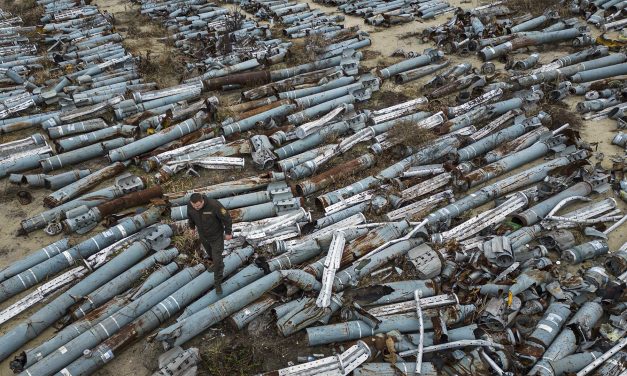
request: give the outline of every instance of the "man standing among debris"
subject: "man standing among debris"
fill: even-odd
[[[187,208],[189,227],[196,231],[201,242],[213,264],[214,277],[216,290],[217,294],[222,294],[221,284],[223,276],[223,271],[224,267],[223,260],[224,240],[228,240],[232,239],[232,220],[229,213],[219,201],[204,196],[198,193],[195,193],[191,195]]]

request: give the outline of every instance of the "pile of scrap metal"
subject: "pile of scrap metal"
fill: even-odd
[[[325,40],[331,39],[347,33],[343,25],[344,17],[340,15],[330,16],[318,9],[314,10],[310,9],[308,3],[302,3],[288,2],[287,0],[275,1],[264,1],[250,0],[238,3],[246,10],[261,19],[269,19],[274,23],[278,23],[286,27],[282,30],[284,35],[290,38],[313,37]],[[357,28],[351,28],[350,31],[355,31]]]
[[[466,54],[477,51],[482,59],[486,61],[498,58],[508,59],[508,52],[531,46],[569,42],[575,47],[581,47],[590,45],[594,43],[594,38],[587,32],[585,23],[578,17],[562,19],[556,10],[546,10],[544,14],[536,17],[526,14],[511,19],[512,11],[502,2],[497,2],[489,5],[481,6],[468,10],[458,9],[452,18],[443,24],[424,29],[422,33],[423,41],[431,40],[446,49],[448,53]]]
[[[562,7],[561,12],[565,9],[574,17],[564,18],[554,10],[547,9],[544,14],[534,17],[529,13],[510,18],[513,12],[501,1],[467,10],[459,8],[451,19],[440,25],[424,29],[422,33],[423,41],[431,40],[446,49],[448,53],[454,52],[462,54],[481,50],[480,55],[485,61],[498,57],[508,59],[506,52],[536,45],[570,42],[575,47],[591,46],[595,40],[586,30],[585,21],[606,31],[623,30],[627,22],[624,10],[626,6],[624,0],[609,0],[581,1],[570,1],[567,7]],[[604,34],[596,40],[600,43],[612,47],[620,47],[625,45],[615,42]],[[500,51],[496,56],[491,49]]]
[[[141,4],[141,13],[162,23],[171,34],[165,37],[171,39],[173,44],[185,54],[193,57],[195,61],[187,64],[188,71],[200,70],[201,75],[187,80],[187,82],[216,78],[239,72],[243,72],[263,66],[269,66],[283,61],[292,43],[272,37],[269,25],[261,25],[252,20],[246,19],[245,15],[215,5],[204,0],[191,2],[183,0],[155,1],[136,1]],[[230,86],[231,90],[238,86]]]
[[[569,9],[571,13],[576,14],[586,19],[586,21],[600,28],[604,31],[621,30],[627,25],[627,18],[624,10],[627,6],[624,0],[597,0],[592,2],[580,1],[572,1],[569,5]]]
[[[371,0],[366,1],[358,0],[352,0],[348,1],[340,0],[317,0],[318,3],[337,5],[339,10],[347,14],[358,16],[364,18],[367,23],[373,25],[383,25],[387,26],[414,21],[417,18],[423,20],[427,20],[435,18],[436,16],[453,12],[456,8],[451,6],[449,2],[444,0],[397,0],[393,1]]]
[[[248,0],[240,3],[242,7],[262,19],[269,19],[284,26],[282,33],[291,38],[307,38],[305,47],[316,60],[325,59],[343,54],[344,50],[355,50],[369,46],[371,42],[367,33],[360,31],[356,26],[344,29],[342,22],[345,18],[340,15],[330,16],[320,10],[311,10],[307,3],[288,2],[287,0],[273,1]]]
[[[625,83],[614,79],[624,74],[626,56],[595,45],[532,70],[540,59],[536,54],[507,66],[507,74],[494,75],[494,64],[475,69],[468,62],[449,67],[443,52],[434,48],[368,74],[360,69],[361,51],[371,41],[355,29],[340,29],[337,18],[288,1],[246,1],[243,8],[280,23],[290,38],[319,35],[329,43],[315,51],[316,61],[281,69],[254,70],[262,60],[286,53],[289,44],[270,37],[270,29],[202,0],[142,1],[141,11],[172,29],[178,47],[195,58],[190,68],[202,67],[202,75],[170,88],[158,88],[140,77],[134,58],[124,50],[107,17],[94,6],[72,1],[38,0],[44,7],[42,42],[50,46],[46,55],[33,55],[36,44],[18,33],[33,31],[6,12],[0,27],[0,41],[17,42],[2,52],[5,72],[0,129],[5,133],[39,127],[46,131],[0,145],[0,175],[14,183],[53,190],[43,201],[46,211],[21,221],[22,234],[45,228],[50,235],[93,232],[76,242],[64,237],[0,269],[0,303],[12,303],[0,313],[0,323],[15,321],[0,337],[0,361],[18,352],[10,368],[25,375],[89,375],[102,368],[130,344],[151,334],[168,350],[160,359],[158,375],[194,373],[202,349],[180,347],[222,321],[240,330],[269,317],[282,337],[304,332],[309,346],[349,343],[339,354],[280,369],[281,375],[386,375],[419,373],[428,375],[521,374],[556,376],[569,373],[606,375],[624,373],[627,356],[627,245],[611,250],[607,237],[625,229],[627,217],[607,192],[626,183],[622,158],[609,171],[590,163],[593,148],[572,128],[544,111],[545,97],[557,102],[569,95],[586,95],[578,109],[591,119],[611,118],[624,125]],[[221,202],[233,218],[233,239],[225,241],[224,276],[220,295],[214,287],[214,273],[200,264],[188,265],[171,240],[187,231],[186,203],[196,191]],[[436,38],[456,30],[456,37],[480,42],[487,33],[480,18],[509,13],[500,3],[454,15],[455,21],[429,33]],[[202,176],[196,169],[243,168],[247,158],[258,171],[243,178],[226,177],[186,191],[164,193],[159,183],[176,179],[179,171]],[[414,15],[420,7],[448,9],[444,2],[402,2],[346,2],[346,11],[391,21]],[[526,34],[552,17],[525,25],[490,24],[498,32],[534,41],[527,46],[588,37],[566,20],[554,31]],[[433,74],[422,96],[378,109],[368,101],[382,85],[412,81]],[[225,106],[208,91],[243,87],[241,103]],[[33,74],[45,62],[52,67],[50,80],[39,88]],[[506,43],[480,53],[488,60],[516,50]],[[130,165],[140,166],[150,177],[126,172]],[[417,131],[432,135],[428,142],[411,139]],[[473,38],[457,31],[468,21]],[[34,347],[23,348],[30,339],[46,337]],[[232,115],[218,122],[217,107]],[[21,320],[13,320],[29,308],[35,308]],[[119,213],[139,206],[140,212]],[[43,333],[56,324],[60,331]],[[448,106],[436,100],[449,97]],[[109,228],[96,229],[103,220]]]

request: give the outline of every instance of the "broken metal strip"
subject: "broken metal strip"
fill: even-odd
[[[536,74],[550,71],[558,69],[562,67],[561,61],[557,60],[553,62],[542,66],[533,70],[528,74],[524,76],[529,76],[536,75]]]
[[[495,283],[505,279],[506,277],[520,266],[520,262],[514,262],[514,263],[504,270],[495,278],[493,282]]]
[[[607,222],[613,222],[621,220],[623,217],[622,213],[621,215],[606,216],[597,218],[585,219],[577,219],[561,217],[550,217],[551,220],[559,221],[570,222],[574,224],[584,225],[588,225]]]
[[[225,145],[225,140],[223,136],[218,137],[184,146],[171,150],[158,154],[152,158],[160,162],[171,159],[175,157],[180,156],[187,154],[207,148],[211,148],[216,146]]]
[[[507,112],[480,129],[469,137],[475,142],[485,137],[503,125],[511,119],[523,112],[519,109],[515,109]]]
[[[553,221],[560,222],[557,227],[566,228],[571,227],[575,224],[591,224],[610,221],[617,221],[622,219],[621,211],[616,208],[616,201],[611,198],[588,205],[587,206],[565,214],[561,216],[555,216],[554,214],[565,205],[569,202],[575,200],[592,201],[589,198],[581,196],[574,196],[565,199],[558,203],[552,211],[544,218],[543,222]],[[597,217],[602,215],[605,217]]]
[[[229,166],[244,167],[245,158],[235,157],[203,157],[186,160],[179,160],[168,162],[167,166],[177,167],[179,165],[186,165],[190,164],[197,165],[220,165]]]
[[[497,349],[504,349],[505,347],[501,344],[489,341],[483,340],[461,340],[432,346],[424,347],[423,352],[424,353],[438,352],[439,351],[456,349],[462,347],[474,346],[489,347],[493,347]],[[409,350],[399,353],[400,356],[408,356],[417,354],[418,350],[416,349]]]
[[[421,303],[421,290],[418,289],[414,291],[414,296],[416,308],[416,313],[418,317],[419,321],[419,340],[416,357],[416,366],[415,373],[419,375],[421,373],[423,353],[424,347],[424,327],[422,310]]]
[[[0,156],[7,152],[7,150],[16,149],[22,149],[37,146],[37,143],[33,136],[25,138],[7,142],[0,145]]]
[[[322,287],[319,295],[316,301],[316,305],[322,308],[330,306],[332,292],[333,282],[336,270],[340,268],[341,261],[346,242],[345,234],[341,231],[335,231],[327,255],[324,262],[324,269],[322,281]]]
[[[391,220],[389,221],[399,220],[403,218],[411,217],[418,213],[424,212],[439,205],[439,204],[448,200],[452,199],[454,195],[452,190],[446,190],[432,195],[424,199],[411,204],[389,212],[386,215],[386,219]]]
[[[272,244],[277,241],[289,239],[299,237],[301,234],[300,228],[298,224],[291,226],[283,228],[272,234],[268,235],[264,238],[260,240],[258,239],[252,240],[249,242],[256,247],[260,247]]]
[[[403,108],[390,112],[385,113],[378,116],[371,117],[372,124],[379,124],[399,118],[408,115],[415,113],[422,107],[422,103],[417,103],[410,107]]]
[[[361,213],[358,213],[351,216],[324,228],[307,235],[300,240],[303,242],[310,239],[314,239],[322,237],[335,231],[340,231],[349,228],[354,228],[358,227],[366,222],[365,216]]]
[[[415,300],[407,301],[381,306],[374,308],[368,310],[368,313],[377,317],[390,315],[409,312],[416,308],[416,304]],[[459,304],[458,297],[454,294],[443,294],[434,296],[419,299],[420,300],[420,304],[423,309],[430,309]]]
[[[378,116],[370,118],[374,125],[379,124],[399,118],[408,115],[415,113],[419,109],[417,105],[416,107],[410,108],[405,108],[401,109]]]
[[[368,359],[371,354],[369,347],[362,341],[358,341],[357,344],[352,346],[343,353],[339,355],[329,357],[279,370],[264,374],[265,375],[292,376],[309,376],[322,375],[329,376],[336,375],[345,376],[349,374],[356,368]]]
[[[124,100],[124,96],[120,95],[112,98],[104,102],[91,106],[81,107],[68,113],[63,113],[59,115],[60,119],[59,119],[63,124],[68,123],[76,122],[80,119],[86,116],[93,115],[99,113]]]
[[[130,245],[136,241],[136,240],[145,236],[145,232],[137,232],[114,243],[104,248],[88,258],[87,258],[86,262],[86,266],[92,269],[96,269],[103,265],[107,260],[111,256],[117,252],[125,247]],[[151,226],[147,228],[155,228]]]
[[[374,141],[378,143],[384,142],[385,141],[391,138],[391,134],[389,131],[380,134],[374,137]]]
[[[17,112],[27,109],[32,106],[35,106],[35,102],[32,95],[28,92],[17,95],[13,97],[10,97],[4,101],[1,105],[5,107],[3,110],[0,110],[0,119],[4,119]]]
[[[286,172],[293,168],[310,160],[314,160],[315,156],[328,152],[327,151],[335,149],[338,144],[333,143],[331,144],[327,144],[292,156],[281,160],[277,163],[282,171]]]
[[[495,372],[498,376],[502,376],[506,374],[500,366],[482,349],[480,349],[480,354],[481,356]]]
[[[488,92],[476,98],[461,105],[454,107],[449,107],[448,114],[452,117],[456,117],[464,113],[468,112],[478,106],[482,104],[490,102],[491,100],[500,98],[503,94],[503,90],[499,88]]]
[[[194,163],[195,168],[196,167],[200,167],[205,169],[214,170],[222,170],[239,168],[243,168],[243,160],[241,164],[214,164],[210,163],[198,162]],[[196,171],[192,168],[188,169],[188,173],[194,176],[198,176]]]
[[[342,140],[337,147],[337,149],[340,153],[344,153],[360,142],[367,141],[375,136],[375,130],[370,127],[363,129],[356,133]]]
[[[440,174],[446,172],[442,164],[433,164],[429,165],[415,166],[411,167],[406,171],[401,174],[401,177],[422,177],[431,175]]]
[[[299,209],[280,216],[270,218],[260,226],[248,226],[242,229],[240,236],[253,239],[266,237],[266,234],[273,232],[283,227],[291,226],[299,222],[304,220],[307,222],[311,221],[311,214],[303,208],[299,208]]]
[[[401,197],[406,200],[409,200],[424,195],[433,191],[448,184],[452,178],[451,174],[447,172],[436,176],[432,178],[420,183],[406,189],[401,192]]]
[[[435,127],[444,123],[447,119],[443,112],[441,111],[437,113],[416,123],[416,127],[428,129],[436,128]]]
[[[61,275],[38,287],[32,292],[26,296],[0,312],[0,324],[2,324],[33,306],[37,303],[44,300],[47,296],[60,290],[60,289],[78,279],[82,278],[88,271],[87,267],[80,266],[62,274]]]
[[[524,193],[519,192],[504,203],[493,209],[485,211],[450,230],[440,233],[441,242],[446,242],[452,239],[462,240],[474,235],[483,229],[499,223],[505,220],[508,216],[526,206],[529,200]]]
[[[296,135],[301,139],[315,132],[328,123],[336,117],[343,111],[348,107],[345,106],[339,106],[332,110],[322,117],[314,121],[308,122],[299,126],[296,130]]]
[[[378,110],[372,111],[372,115],[377,116],[400,110],[409,108],[413,108],[414,106],[423,104],[428,103],[428,99],[425,97],[421,97],[408,101],[392,106],[388,107]]]
[[[15,161],[23,157],[30,155],[37,155],[35,154],[41,155],[53,152],[50,146],[46,144],[46,145],[32,149],[18,152],[11,155],[7,155],[6,158],[0,158],[0,162],[5,163],[10,163],[10,161]]]
[[[280,216],[275,217],[270,217],[248,222],[238,222],[233,224],[233,232],[241,232],[246,231],[251,232],[251,230],[246,230],[253,227],[258,229],[264,226],[273,224]]]
[[[611,198],[598,202],[592,203],[586,206],[576,210],[566,213],[559,217],[563,217],[571,219],[582,219],[593,218],[601,215],[605,215],[609,212],[613,211],[617,208],[616,201]]]
[[[627,215],[625,215],[618,221],[604,231],[603,233],[607,235],[608,234],[613,231],[617,228],[619,227],[627,221]]]
[[[376,191],[375,189],[371,189],[349,197],[338,202],[334,204],[328,206],[324,208],[325,215],[329,215],[362,202],[371,200],[374,196]]]
[[[576,376],[586,376],[596,368],[626,346],[627,346],[627,336],[618,341],[613,347],[591,363],[587,366],[578,372],[577,372]]]
[[[133,93],[133,99],[137,102],[145,102],[179,94],[202,88],[202,82],[195,82],[197,83],[184,84],[160,90],[155,90],[143,93],[138,91]]]
[[[573,197],[568,197],[564,199],[555,205],[555,207],[547,214],[547,218],[552,216],[557,212],[564,206],[570,202],[572,201],[579,200],[587,202],[591,202],[591,199],[583,196],[571,196]]]
[[[485,242],[485,238],[482,236],[478,236],[471,238],[460,241],[461,250],[462,252],[466,252],[473,249],[481,249],[482,244]]]
[[[332,149],[324,149],[320,154],[315,157],[310,161],[303,163],[304,166],[310,166],[314,173],[318,168],[330,160],[341,153],[339,145]]]

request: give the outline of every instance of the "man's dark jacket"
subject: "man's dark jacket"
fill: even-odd
[[[197,228],[199,236],[208,240],[212,240],[223,237],[223,234],[231,235],[232,231],[232,220],[228,212],[219,201],[204,196],[204,206],[199,210],[194,209],[190,203],[187,204],[187,210],[189,226],[192,229]]]

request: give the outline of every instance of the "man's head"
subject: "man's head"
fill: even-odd
[[[202,195],[198,193],[193,193],[190,198],[190,202],[193,208],[197,210],[200,210],[204,205],[204,199]]]

